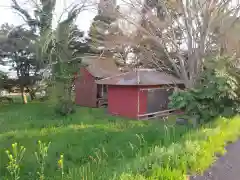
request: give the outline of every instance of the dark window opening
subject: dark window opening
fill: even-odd
[[[104,98],[104,100],[107,96],[107,91],[108,93],[107,89],[107,85],[98,85],[97,98]]]

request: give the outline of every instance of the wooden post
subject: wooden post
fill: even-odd
[[[138,91],[137,96],[138,96],[137,99],[138,97],[137,102],[137,117],[139,121],[139,115],[140,111],[139,113],[140,109],[140,88],[139,90],[140,79],[138,69],[137,70],[136,74],[137,72],[137,85],[138,83],[137,90]]]

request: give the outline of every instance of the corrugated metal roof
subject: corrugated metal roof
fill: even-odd
[[[183,82],[179,79],[171,75],[167,74],[166,73],[152,70],[147,70],[145,69],[141,70],[133,71],[125,73],[110,77],[100,80],[96,81],[97,84],[116,85],[158,85],[177,84],[183,84]]]
[[[83,58],[83,63],[87,65],[87,70],[95,77],[104,78],[116,75],[120,73],[121,73],[113,59],[109,58],[107,58],[101,57],[101,58],[97,56],[92,56],[94,57],[87,57]]]

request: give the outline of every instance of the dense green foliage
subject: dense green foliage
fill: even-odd
[[[15,26],[7,24],[2,24],[0,31],[0,58],[4,63],[4,65],[8,65],[9,69],[15,71],[18,79],[16,80],[8,79],[4,78],[3,86],[0,88],[5,88],[10,89],[10,86],[20,87],[22,93],[24,92],[24,88],[28,89],[31,95],[32,99],[36,98],[34,86],[37,81],[41,80],[41,77],[39,71],[41,67],[41,62],[37,61],[36,54],[36,43],[37,35],[32,31],[20,26]]]
[[[185,126],[175,125],[175,117],[169,118],[167,122],[159,121],[130,121],[119,118],[107,116],[101,109],[95,109],[79,108],[76,113],[67,117],[63,117],[54,115],[49,104],[35,102],[24,106],[17,104],[2,106],[0,110],[0,156],[1,154],[0,173],[1,178],[10,177],[8,169],[10,161],[5,151],[8,149],[8,153],[13,153],[14,143],[18,141],[19,151],[21,145],[25,147],[25,153],[20,163],[20,179],[36,179],[42,176],[42,171],[46,179],[62,179],[77,180],[81,179],[100,180],[110,179],[129,180],[148,180],[155,179],[166,180],[171,179],[178,180],[185,179],[186,173],[192,173],[203,172],[214,161],[216,152],[223,153],[226,142],[235,141],[239,134],[240,130],[240,124],[239,117],[232,119],[220,119],[215,122],[198,129],[193,129],[189,126]],[[44,164],[44,170],[40,169],[42,164]],[[45,161],[39,160],[39,156]]]
[[[43,70],[49,70],[49,76],[46,83],[48,86],[47,93],[48,91],[48,97],[52,98],[56,105],[56,112],[65,115],[74,112],[74,104],[71,98],[74,78],[74,74],[79,71],[79,63],[83,55],[83,53],[88,51],[89,47],[84,40],[83,34],[74,23],[74,21],[82,10],[80,6],[74,4],[68,12],[68,16],[59,22],[58,23],[56,29],[52,29],[53,14],[56,4],[56,0],[42,0],[38,2],[35,2],[33,10],[26,10],[18,1],[12,0],[12,8],[14,9],[25,18],[30,32],[35,35],[35,39],[28,39],[35,47],[34,51],[29,51],[28,57],[33,54],[35,62],[41,65]],[[19,33],[22,28],[18,28],[13,32]],[[27,46],[23,46],[22,49],[25,53]],[[26,73],[29,72],[24,69],[20,72]],[[22,63],[19,67],[25,67]]]
[[[197,84],[194,89],[181,90],[174,92],[170,98],[171,102],[169,105],[171,108],[182,109],[189,115],[194,117],[201,121],[207,121],[219,116],[229,117],[234,115],[239,112],[239,103],[240,103],[238,94],[239,86],[239,75],[236,67],[232,66],[233,60],[229,58],[225,57],[221,57],[211,60],[209,60],[204,71],[201,76],[201,78]]]
[[[78,34],[81,32],[73,24],[73,18],[59,23],[57,28],[55,32],[51,33],[50,40],[44,43],[46,47],[51,46],[51,52],[49,55],[49,59],[51,60],[52,68],[52,85],[53,83],[52,89],[51,98],[56,99],[56,106],[55,108],[57,113],[62,115],[66,115],[70,114],[74,112],[74,103],[72,100],[72,89],[74,82],[74,76],[79,70],[81,63],[81,54],[82,56],[81,48],[85,47],[80,47],[76,48],[76,44],[79,44],[76,39],[82,37],[82,34]],[[47,52],[50,48],[46,48]],[[79,32],[76,33],[77,29]]]

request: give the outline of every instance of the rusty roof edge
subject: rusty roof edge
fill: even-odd
[[[82,59],[82,63],[89,65],[93,64],[89,61],[93,61],[103,59],[107,59],[107,57],[102,56],[98,55],[100,56],[96,55],[86,55],[88,56],[83,56]]]
[[[100,80],[96,80],[94,81],[98,84],[102,84],[101,81],[103,81],[113,78],[121,76],[129,73],[130,72],[124,72],[126,73],[121,73],[116,75],[104,78]],[[104,83],[103,82],[103,84],[104,84]]]
[[[116,85],[116,84],[109,82],[105,82],[103,81],[109,80],[113,78],[120,77],[118,76],[123,76],[130,73],[136,73],[140,78],[140,74],[141,70],[140,71],[136,70],[138,71],[131,71],[123,73],[108,77],[104,78],[100,80],[98,80],[94,81],[98,84],[105,84],[112,85]],[[162,73],[167,77],[169,77],[172,79],[165,80],[169,82],[163,83],[161,84],[184,84],[182,80],[170,74],[164,72],[160,72]],[[149,83],[145,84],[140,82],[132,85],[159,85],[159,83]],[[159,71],[154,71],[157,72]],[[128,85],[130,84],[125,84]],[[122,85],[124,85],[123,83]]]

